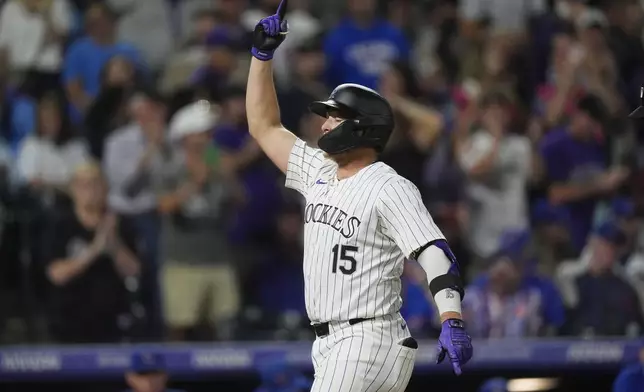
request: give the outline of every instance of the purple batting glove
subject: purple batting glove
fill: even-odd
[[[288,32],[288,24],[285,17],[287,6],[287,0],[282,0],[279,5],[276,14],[267,17],[260,20],[253,32],[253,46],[251,50],[252,55],[262,61],[272,60],[274,52],[281,44],[285,39]]]
[[[442,323],[442,327],[437,346],[437,358],[436,363],[439,364],[443,361],[446,355],[448,356],[452,365],[455,374],[458,375],[462,374],[461,366],[465,365],[471,358],[473,354],[473,348],[471,342],[471,337],[467,334],[463,321],[456,319],[448,319]]]

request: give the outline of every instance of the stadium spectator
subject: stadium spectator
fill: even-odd
[[[191,30],[188,35],[165,63],[165,68],[159,82],[159,88],[164,94],[169,95],[187,89],[190,83],[190,78],[201,65],[207,62],[208,57],[207,40],[210,33],[214,31],[220,20],[220,15],[216,11],[208,9],[201,9],[196,11],[192,16]]]
[[[124,337],[130,304],[124,278],[137,276],[141,266],[135,254],[136,234],[122,221],[106,209],[106,186],[98,165],[89,163],[79,166],[74,172],[70,187],[74,205],[73,210],[63,211],[50,223],[46,251],[47,275],[52,285],[49,297],[51,332],[55,340],[62,343],[85,343],[116,342]]]
[[[216,3],[216,9],[220,17],[216,30],[221,29],[229,39],[233,46],[245,54],[247,49],[251,44],[251,30],[246,29],[242,22],[242,16],[245,10],[249,8],[249,0],[221,0]],[[240,59],[247,60],[247,56],[240,56]]]
[[[145,1],[129,0],[108,0],[104,1],[119,15],[116,31],[117,41],[127,42],[137,48],[144,62],[153,74],[162,69],[167,58],[175,46],[175,36],[171,16],[171,4],[165,0],[149,0]]]
[[[218,13],[217,4],[209,0],[184,0],[173,3],[173,17],[178,26],[179,32],[179,36],[183,42],[190,39],[194,32],[196,19],[195,16],[203,12],[214,12]],[[213,29],[212,28],[205,32],[206,34]]]
[[[576,75],[584,59],[584,52],[576,38],[576,33],[573,26],[565,24],[556,29],[548,43],[550,48],[549,63],[546,68],[543,82],[536,88],[533,109],[535,118],[543,128],[540,133],[548,131],[552,128],[563,124],[574,111],[577,101],[582,95],[584,91]]]
[[[236,68],[237,62],[234,51],[234,43],[226,30],[222,28],[217,28],[208,35],[206,42],[206,46],[208,51],[208,59],[205,65],[197,69],[192,77],[192,84],[196,92],[198,98],[205,99],[218,103],[222,100],[224,92],[230,83],[232,75]]]
[[[399,61],[390,64],[387,69],[382,75],[379,82],[379,91],[390,103],[396,117],[396,127],[381,158],[386,163],[396,170],[399,174],[408,179],[418,186],[422,183],[423,171],[422,163],[426,159],[428,151],[443,131],[444,122],[441,114],[417,101],[422,98],[417,79],[409,64]]]
[[[85,134],[92,156],[101,162],[103,156],[105,140],[116,129],[126,125],[128,119],[127,114],[127,102],[137,85],[137,78],[134,66],[128,59],[122,56],[113,56],[106,64],[101,76],[101,88],[96,98],[89,107],[85,120]]]
[[[0,10],[0,47],[7,58],[11,67],[13,82],[29,85],[28,89],[37,99],[45,92],[51,90],[61,91],[59,78],[63,60],[63,49],[66,39],[72,28],[72,10],[67,0],[20,0],[5,2]]]
[[[617,65],[607,42],[606,37],[608,26],[605,16],[598,10],[591,10],[577,20],[577,32],[579,39],[582,60],[579,72],[576,76],[587,92],[595,95],[601,99],[611,115],[616,114],[622,106],[623,102],[617,91]],[[595,61],[582,61],[586,59],[592,59]]]
[[[164,215],[162,243],[165,313],[173,340],[184,340],[191,328],[197,327],[200,322],[205,322],[211,331],[213,325],[215,333],[207,333],[209,337],[227,338],[228,326],[237,314],[239,306],[238,284],[223,224],[226,189],[217,169],[220,154],[212,144],[211,133],[218,119],[207,101],[199,101],[180,109],[173,117],[170,124],[170,139],[175,150],[172,160],[164,165],[160,186],[159,209]]]
[[[131,365],[130,370],[126,373],[125,378],[127,385],[131,388],[123,392],[184,392],[183,390],[167,388],[169,377],[167,373],[165,359],[161,353],[151,353],[135,352],[131,358]]]
[[[616,197],[610,201],[608,214],[608,218],[614,220],[625,236],[625,244],[620,250],[618,256],[620,263],[626,265],[631,257],[641,250],[638,241],[641,228],[641,217],[636,216],[634,204],[628,197]]]
[[[267,164],[266,158],[248,132],[245,108],[245,89],[234,86],[225,91],[220,121],[214,130],[214,142],[221,152],[220,168],[233,193],[234,204],[229,211],[232,215],[227,227],[229,240],[238,250],[249,251],[261,251],[257,247],[268,245],[273,237],[275,219],[280,207],[281,192],[278,186],[278,173],[274,167]],[[253,257],[249,258],[240,256],[244,259],[258,261]],[[242,268],[249,265],[238,265]]]
[[[538,263],[537,267],[540,272],[547,276],[552,276],[560,262],[574,258],[576,253],[570,241],[570,234],[567,229],[570,217],[567,210],[561,206],[553,206],[546,200],[541,199],[536,201],[533,205],[532,214],[532,222],[534,229],[534,248],[536,252]]]
[[[470,321],[468,325],[472,330],[471,335],[481,338],[515,338],[551,335],[555,333],[563,326],[565,314],[561,298],[554,285],[549,279],[526,273],[526,261],[512,252],[506,256],[503,252],[491,259],[487,272],[475,279],[469,286],[463,304],[464,319]]]
[[[160,307],[158,279],[160,220],[157,209],[157,198],[154,186],[162,172],[163,164],[170,159],[171,152],[166,139],[166,113],[164,100],[152,90],[140,91],[129,100],[128,109],[132,116],[131,123],[113,132],[105,141],[104,166],[109,188],[108,203],[111,209],[125,221],[134,226],[141,236],[138,250],[143,264],[142,283],[146,297],[145,304],[148,311],[152,313],[148,319],[153,324],[149,327],[154,329],[153,335],[160,337],[162,321]]]
[[[348,8],[348,15],[335,27],[329,31],[325,39],[324,49],[327,60],[327,66],[326,81],[328,86],[336,86],[342,83],[358,83],[375,89],[380,77],[387,69],[389,63],[395,60],[409,61],[411,46],[402,32],[387,21],[377,17],[376,0],[349,0],[347,4]]]
[[[101,88],[101,74],[107,62],[115,55],[121,55],[127,58],[139,68],[142,64],[138,49],[128,43],[117,41],[115,27],[117,16],[105,3],[97,2],[87,9],[85,16],[85,29],[87,35],[75,41],[67,51],[63,71],[63,79],[68,99],[72,105],[73,121],[80,121]]]
[[[511,133],[510,100],[501,93],[492,93],[482,99],[481,107],[482,111],[479,126],[458,149],[457,153],[461,166],[467,175],[468,221],[467,231],[473,252],[481,258],[489,257],[496,251],[502,234],[510,229],[522,229],[528,227],[528,207],[526,201],[526,188],[529,182],[533,166],[532,149],[529,139],[524,136]]]
[[[440,75],[450,82],[455,81],[459,73],[459,61],[455,48],[455,44],[459,40],[457,3],[449,0],[443,0],[424,4],[418,11],[418,16],[430,22],[419,25],[415,32],[415,38],[412,63],[421,80],[423,85],[430,84],[433,78]]]
[[[542,0],[517,1],[509,0],[495,0],[487,3],[476,0],[464,0],[460,2],[461,28],[465,36],[473,39],[480,38],[481,29],[489,27],[494,35],[500,38],[511,39],[525,39],[530,20],[534,17],[547,11],[547,2]]]
[[[558,285],[566,305],[571,311],[568,323],[569,332],[575,335],[592,336],[615,336],[627,334],[634,336],[638,335],[644,327],[641,301],[629,278],[625,276],[618,262],[619,249],[626,244],[626,235],[615,222],[609,220],[599,225],[589,242],[587,259],[579,262],[561,263],[556,276]],[[611,318],[605,315],[611,313]]]
[[[37,195],[41,196],[47,205],[51,205],[67,193],[67,187],[75,168],[89,159],[89,153],[86,144],[75,135],[75,131],[69,120],[62,100],[54,93],[49,93],[40,99],[37,110],[36,127],[33,135],[24,140],[17,157],[17,166],[18,180],[20,184],[26,186]]]
[[[622,167],[607,168],[606,164],[607,160],[602,132],[607,116],[606,109],[599,98],[589,95],[579,100],[569,126],[551,131],[543,140],[541,146],[541,156],[545,169],[548,186],[548,198],[553,205],[565,205],[571,218],[569,228],[575,249],[580,252],[591,229],[596,204],[600,197],[616,191],[628,177],[628,170]]]
[[[213,31],[219,25],[221,18],[220,13],[215,10],[207,8],[203,8],[195,11],[191,16],[192,22],[188,24],[191,28],[182,45],[184,48],[193,48],[202,51],[208,37],[209,33]]]
[[[625,0],[603,2],[602,6],[609,24],[609,30],[607,35],[608,43],[612,51],[615,60],[619,82],[619,90],[624,100],[629,103],[628,107],[633,107],[637,104],[638,88],[644,79],[642,72],[642,64],[644,64],[644,49],[641,34],[641,23],[644,15],[641,5],[636,2]]]
[[[320,127],[310,124],[315,121],[319,121],[319,117],[309,112],[308,107],[310,102],[321,99],[328,96],[328,92],[323,80],[323,76],[325,64],[325,59],[319,37],[303,43],[299,46],[293,48],[289,60],[292,64],[290,77],[291,83],[278,85],[278,96],[281,112],[283,125],[315,145],[319,136],[318,131]]]

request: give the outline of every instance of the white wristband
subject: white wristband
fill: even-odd
[[[452,263],[441,249],[433,245],[422,252],[418,258],[418,262],[424,270],[426,274],[428,282],[430,282],[437,277],[448,273]],[[456,312],[461,314],[461,296],[456,290],[448,289],[442,289],[434,297],[434,301],[440,314],[447,312]]]
[[[454,312],[462,314],[461,299],[460,293],[455,290],[449,289],[443,289],[437,293],[434,297],[434,301],[437,307],[439,314],[440,315],[447,312]]]

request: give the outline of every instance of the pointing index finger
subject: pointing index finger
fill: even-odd
[[[458,376],[462,374],[462,369],[461,371],[460,363],[458,362],[453,362],[452,365],[454,373]]]
[[[284,20],[286,14],[288,2],[288,0],[282,0],[279,5],[277,11],[277,15],[278,15],[280,20]]]

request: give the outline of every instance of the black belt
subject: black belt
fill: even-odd
[[[325,322],[323,323],[313,324],[312,326],[315,333],[317,337],[323,337],[329,335],[330,331],[329,330],[329,322]],[[353,325],[366,321],[374,319],[375,318],[355,318],[349,320],[349,325]]]

